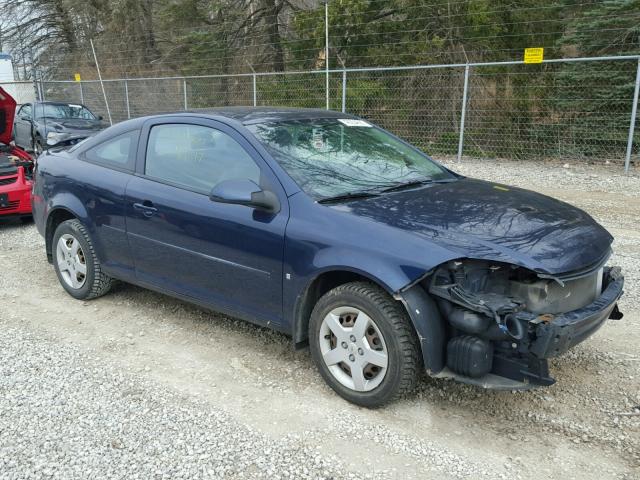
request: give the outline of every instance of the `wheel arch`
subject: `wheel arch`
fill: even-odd
[[[420,281],[411,285],[394,295],[404,306],[410,318],[417,335],[425,369],[431,376],[438,373],[445,367],[445,355],[447,336],[445,321],[435,301],[424,286],[430,277],[428,275]]]
[[[308,337],[308,329],[310,317],[313,309],[318,300],[329,291],[343,284],[358,281],[367,281],[375,284],[379,286],[389,293],[392,294],[388,286],[378,279],[371,275],[358,270],[342,267],[336,267],[327,269],[317,273],[307,284],[302,293],[297,299],[294,310],[294,322],[292,335],[296,346],[300,347],[306,344]]]
[[[430,374],[435,374],[441,371],[444,366],[446,336],[445,323],[435,302],[423,286],[423,281],[414,282],[397,291],[393,291],[389,286],[374,276],[358,270],[343,268],[336,268],[321,272],[312,279],[298,299],[296,303],[294,314],[293,338],[296,348],[301,348],[307,344],[309,323],[312,311],[318,300],[327,292],[343,284],[355,281],[367,281],[380,287],[403,306],[419,339],[419,344],[424,366]]]
[[[52,262],[52,243],[54,234],[58,226],[65,221],[75,219],[79,219],[79,216],[69,208],[64,206],[59,206],[51,209],[47,216],[45,224],[45,242],[47,258],[50,263]]]

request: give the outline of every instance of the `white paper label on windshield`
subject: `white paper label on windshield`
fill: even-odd
[[[82,106],[81,105],[73,104],[69,104],[68,103],[69,107],[74,108],[82,108]]]
[[[355,119],[338,119],[338,121],[347,126],[352,127],[371,127],[373,126],[369,123],[363,120]]]
[[[322,130],[318,128],[313,128],[312,133],[312,140],[314,148],[320,151],[325,151],[326,147]]]

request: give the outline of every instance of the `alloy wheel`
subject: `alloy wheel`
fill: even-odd
[[[62,278],[69,287],[76,289],[80,289],[85,284],[87,271],[85,255],[78,240],[73,236],[69,234],[64,234],[59,239],[57,245],[56,259],[59,271]]]
[[[383,337],[380,330],[376,324],[368,315],[358,308],[347,306],[332,309],[324,318],[321,325],[319,339],[322,357],[330,372],[342,385],[355,391],[364,392],[371,391],[381,384],[385,376],[388,365],[388,351]]]

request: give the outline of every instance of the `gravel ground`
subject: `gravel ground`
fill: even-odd
[[[389,478],[640,479],[640,353],[638,349],[640,309],[640,175],[623,176],[616,165],[599,167],[547,164],[465,161],[460,165],[448,162],[461,173],[537,190],[585,208],[616,235],[614,263],[622,266],[628,282],[622,303],[625,319],[605,325],[596,335],[553,363],[551,372],[559,382],[552,387],[526,392],[489,392],[443,380],[423,379],[415,393],[380,410],[366,410],[343,402],[323,384],[306,350],[292,352],[290,340],[281,334],[199,309],[170,298],[124,284],[107,296],[90,302],[77,302],[64,293],[43,254],[43,242],[32,225],[0,224],[0,427],[0,478]]]
[[[93,353],[82,352],[75,346],[64,346],[40,339],[17,328],[7,327],[0,332],[0,354],[3,360],[0,370],[0,389],[3,399],[1,422],[3,439],[0,448],[0,471],[4,478],[39,478],[43,477],[70,478],[191,478],[209,477],[260,478],[339,478],[338,463],[333,457],[325,457],[295,437],[288,437],[276,442],[246,426],[240,424],[222,410],[210,408],[206,403],[157,387],[139,375],[124,373],[95,359]]]

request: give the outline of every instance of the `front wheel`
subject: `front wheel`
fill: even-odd
[[[33,144],[33,148],[34,156],[37,157],[42,153],[44,149],[43,147],[41,138],[39,137],[40,136],[36,137]]]
[[[352,282],[338,287],[330,291],[319,300],[312,313],[309,329],[311,354],[322,376],[333,390],[350,402],[367,407],[378,407],[413,389],[421,366],[421,358],[416,334],[403,307],[378,286],[365,282]]]
[[[95,253],[90,235],[80,221],[73,219],[61,223],[57,228],[53,237],[52,249],[54,269],[63,288],[74,298],[84,300],[95,298],[106,294],[111,288],[113,280],[102,271],[101,265]]]

